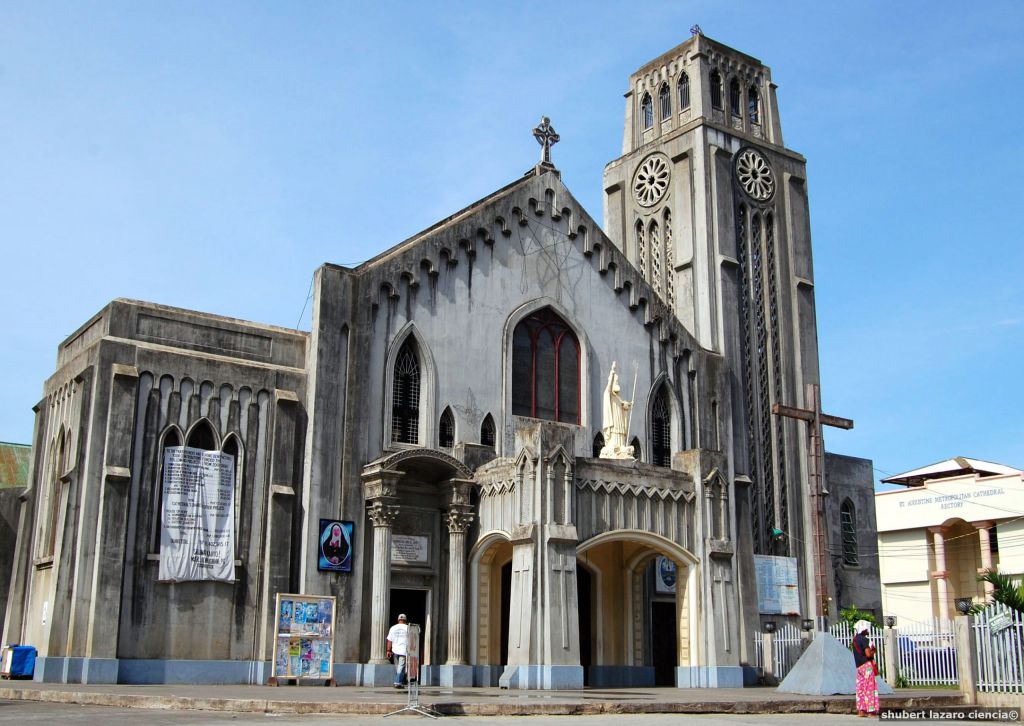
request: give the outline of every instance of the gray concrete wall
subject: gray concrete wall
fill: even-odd
[[[370,552],[371,540],[359,484],[360,469],[389,449],[402,448],[390,440],[391,371],[396,353],[408,335],[416,339],[421,363],[420,446],[438,448],[438,419],[447,406],[454,413],[456,447],[479,443],[481,421],[490,413],[496,424],[496,456],[516,457],[511,397],[511,337],[516,323],[535,310],[550,306],[574,329],[581,346],[581,421],[573,430],[572,455],[590,457],[594,436],[601,428],[601,397],[612,361],[618,361],[625,398],[636,397],[630,436],[639,436],[646,460],[650,457],[649,404],[653,388],[665,380],[672,390],[672,447],[675,452],[694,447],[696,439],[726,445],[731,427],[729,388],[720,357],[702,349],[564,187],[556,172],[549,171],[517,182],[353,271],[327,264],[318,271],[315,298],[310,392],[307,407],[313,424],[308,453],[307,489],[317,508],[356,521],[362,552]],[[305,568],[304,582],[309,592],[331,592],[339,597],[339,608],[360,616],[363,628],[339,632],[338,660],[366,662],[367,654],[369,567],[360,553],[351,578],[340,578]],[[711,401],[720,402],[718,420],[712,420]],[[306,547],[313,547],[314,532],[306,532]]]
[[[291,530],[299,514],[294,504],[300,494],[304,415],[306,334],[188,311],[117,299],[59,346],[59,370],[47,381],[38,412],[34,445],[43,454],[34,467],[28,499],[29,516],[19,535],[20,590],[28,606],[16,614],[18,636],[51,657],[261,660],[270,654],[264,605],[270,584],[294,586]],[[157,517],[162,446],[188,443],[190,432],[207,426],[216,446],[237,453],[238,491],[235,583],[157,583],[159,556]],[[56,534],[52,557],[37,533],[55,509]],[[291,502],[283,522],[265,514],[275,496]],[[66,461],[56,461],[55,441],[66,441]]]
[[[21,502],[19,497],[24,493],[24,488],[5,488],[0,490],[0,613],[6,613],[14,561],[15,547]]]
[[[882,615],[882,608],[876,518],[874,504],[874,486],[873,465],[871,460],[825,452],[825,485],[829,494],[826,500],[826,519],[829,526],[833,573],[832,587],[839,607],[855,605],[860,609],[874,612],[878,616]],[[842,503],[847,499],[853,503],[856,515],[858,565],[852,565],[843,563],[840,515]]]

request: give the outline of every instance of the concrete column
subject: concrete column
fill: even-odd
[[[884,630],[885,648],[884,659],[885,657],[886,676],[885,680],[891,687],[895,688],[898,677],[898,643],[897,630],[894,628],[888,628]]]
[[[947,585],[947,578],[948,574],[946,562],[944,543],[944,527],[930,527],[928,531],[932,532],[935,557],[935,569],[931,575],[936,580],[937,594],[939,601],[939,617],[945,620],[950,618]]]
[[[398,512],[398,506],[378,500],[367,509],[373,526],[371,631],[371,664],[387,665],[386,648],[386,637],[389,629],[388,608],[390,585],[390,556],[392,540],[392,526]]]
[[[982,522],[973,522],[972,525],[978,529],[981,560],[982,566],[978,573],[981,574],[985,571],[993,568],[992,556],[991,552],[990,529],[995,524],[991,521],[984,521]],[[986,581],[984,585],[986,600],[990,600],[995,586]]]
[[[470,509],[461,507],[457,509],[453,507],[448,514],[447,523],[449,531],[448,605],[448,665],[462,665],[466,664],[465,653],[465,597],[466,593],[465,556],[466,533],[475,516]]]
[[[764,680],[767,685],[776,685],[778,681],[775,675],[774,652],[774,632],[762,632],[762,652]]]
[[[976,643],[974,629],[972,625],[973,616],[960,616],[955,617],[954,624],[954,633],[957,657],[957,673],[961,692],[965,704],[972,705],[977,703],[978,664],[976,657]]]

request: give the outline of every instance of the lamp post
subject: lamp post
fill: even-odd
[[[884,625],[889,628],[895,627],[897,622],[897,617],[892,615],[884,616]]]

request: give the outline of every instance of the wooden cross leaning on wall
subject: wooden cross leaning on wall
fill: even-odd
[[[777,403],[772,406],[772,414],[804,421],[809,424],[808,469],[810,492],[814,506],[813,535],[815,558],[817,562],[815,579],[816,587],[817,615],[821,618],[829,615],[827,580],[825,531],[824,497],[827,493],[824,488],[822,426],[826,425],[847,430],[854,428],[854,420],[822,413],[819,384],[806,384],[806,399],[811,408],[801,408],[786,406]]]

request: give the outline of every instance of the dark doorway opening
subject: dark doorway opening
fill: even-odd
[[[389,619],[389,626],[396,623],[399,614],[406,614],[408,624],[416,624],[420,626],[420,651],[422,662],[429,663],[429,655],[425,648],[424,640],[426,627],[427,605],[427,598],[428,592],[424,590],[406,589],[391,589],[390,594]]]
[[[675,601],[651,601],[652,664],[655,672],[655,686],[675,686],[675,669],[677,665],[677,639],[676,606]]]
[[[501,601],[500,630],[500,664],[504,665],[508,663],[508,649],[510,622],[511,596],[512,562],[510,561],[501,568]]]
[[[590,670],[593,660],[592,646],[593,640],[592,607],[592,577],[588,570],[577,562],[576,570],[577,574],[580,658],[583,671],[584,686],[590,685]]]

